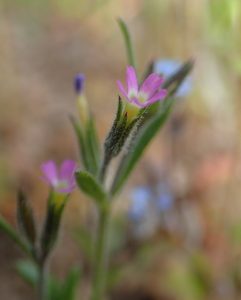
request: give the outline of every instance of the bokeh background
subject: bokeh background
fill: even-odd
[[[168,122],[147,151],[115,205],[114,247],[111,262],[112,271],[109,289],[110,299],[181,300],[192,300],[241,299],[241,206],[240,202],[241,164],[240,122],[241,68],[241,0],[88,0],[0,0],[0,9],[0,208],[1,214],[15,226],[16,190],[19,185],[23,187],[30,197],[39,221],[43,218],[48,190],[40,178],[39,164],[46,159],[53,159],[59,162],[66,158],[78,159],[77,143],[69,120],[69,115],[76,114],[76,98],[73,88],[73,78],[79,71],[86,74],[86,94],[97,123],[99,137],[103,140],[112,122],[116,106],[117,93],[116,80],[123,79],[127,61],[123,42],[116,20],[121,16],[130,27],[138,62],[138,71],[143,72],[150,61],[157,59],[174,59],[181,62],[193,57],[195,66],[192,76],[192,90],[187,96],[178,98],[174,111]],[[81,265],[83,274],[77,299],[88,299],[89,275],[87,259],[83,249],[83,239],[77,235],[82,225],[88,228],[92,226],[90,201],[75,191],[65,212],[61,238],[55,252],[51,269],[62,279],[71,265]],[[16,272],[16,262],[24,257],[18,249],[4,234],[0,232],[0,287],[1,299],[34,299],[33,291]],[[160,210],[152,205],[157,200]]]

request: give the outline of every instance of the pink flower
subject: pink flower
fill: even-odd
[[[165,98],[167,94],[166,90],[161,88],[162,82],[163,84],[164,79],[158,75],[154,73],[150,74],[139,88],[138,86],[138,82],[135,69],[131,66],[128,66],[126,72],[127,90],[125,89],[120,81],[117,81],[118,86],[121,93],[126,98],[128,102],[133,104],[138,107],[143,108],[148,106],[157,101],[161,100]]]
[[[41,169],[43,174],[43,179],[57,192],[67,194],[71,192],[72,192],[76,185],[74,174],[76,170],[77,166],[76,162],[75,162],[71,160],[66,160],[63,162],[58,170],[56,163],[51,160],[46,162],[41,165]]]

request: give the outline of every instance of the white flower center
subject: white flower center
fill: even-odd
[[[148,95],[146,93],[140,92],[138,94],[138,99],[141,103],[145,103],[147,101],[148,97]]]
[[[64,180],[61,180],[57,182],[56,187],[56,188],[61,189],[69,188],[68,187],[68,182]]]

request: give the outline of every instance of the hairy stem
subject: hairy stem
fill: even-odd
[[[107,154],[108,153],[105,153],[101,166],[99,175],[99,179],[102,184],[105,180],[105,176],[106,176],[107,169],[111,160],[111,155]]]

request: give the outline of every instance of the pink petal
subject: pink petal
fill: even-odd
[[[164,79],[158,75],[154,73],[152,73],[146,78],[142,85],[140,89],[140,93],[141,92],[148,94],[149,96],[148,98],[152,97],[154,93],[155,93],[158,88],[160,88],[161,84],[163,83]]]
[[[128,95],[130,91],[133,90],[137,93],[138,89],[138,82],[135,69],[133,68],[135,67],[129,66],[127,67],[126,76],[128,92]]]
[[[75,170],[76,170],[77,165],[75,161],[71,160],[65,160],[62,164],[60,168],[60,180],[63,180],[69,182],[73,178]]]
[[[127,92],[126,92],[124,87],[120,81],[118,79],[117,83],[119,90],[122,94],[122,95],[128,99],[128,97]]]
[[[52,186],[54,186],[58,184],[58,175],[57,168],[55,162],[50,160],[46,162],[41,165],[41,169],[44,176],[44,179]]]
[[[145,103],[140,102],[137,98],[133,98],[133,101],[132,102],[138,106],[138,107],[143,108],[146,106]]]
[[[148,106],[153,103],[157,101],[161,100],[165,98],[167,94],[167,91],[163,89],[162,90],[153,95],[145,104],[145,106]]]

